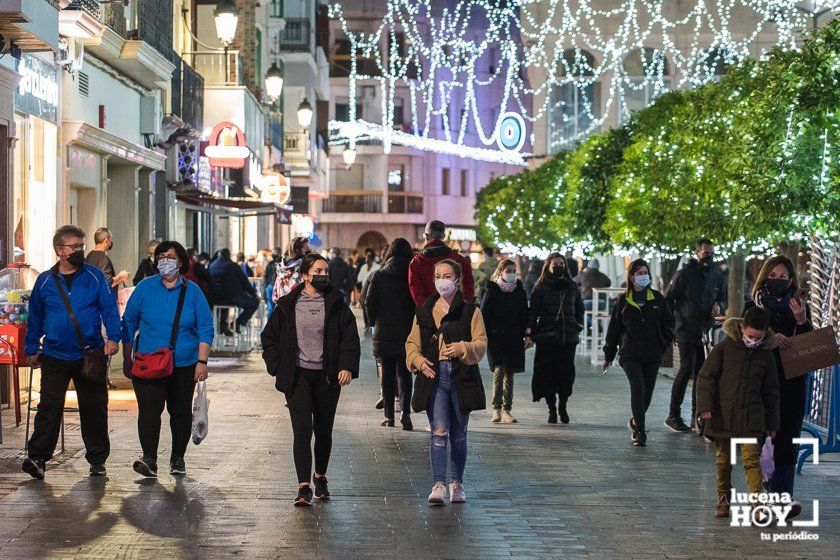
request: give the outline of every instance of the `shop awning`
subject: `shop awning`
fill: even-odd
[[[243,216],[248,215],[275,215],[281,223],[291,223],[292,208],[288,206],[281,206],[272,202],[266,202],[256,199],[227,198],[213,197],[196,192],[185,193],[176,193],[176,199],[180,202],[199,207],[206,205],[228,210],[230,214]]]

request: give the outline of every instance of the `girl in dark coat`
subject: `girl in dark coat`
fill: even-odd
[[[514,423],[518,421],[510,414],[512,405],[514,373],[524,372],[525,362],[525,349],[523,341],[529,318],[527,296],[523,286],[516,276],[516,264],[511,259],[502,259],[484,287],[481,307],[488,338],[488,361],[493,374],[492,422]]]
[[[558,411],[562,422],[568,424],[567,402],[572,393],[575,376],[575,355],[580,332],[583,328],[583,305],[579,289],[569,275],[565,257],[558,253],[552,253],[546,260],[540,278],[531,294],[530,315],[525,341],[526,347],[530,347],[533,343],[537,344],[532,382],[533,402],[545,398],[549,411],[548,423],[557,423]]]
[[[412,431],[413,427],[410,417],[410,407],[412,392],[412,379],[406,365],[405,342],[411,330],[415,311],[415,306],[410,294],[408,282],[408,268],[413,255],[412,247],[406,239],[398,238],[391,245],[385,257],[385,264],[371,276],[366,285],[364,303],[370,324],[374,327],[373,338],[373,353],[380,359],[382,370],[381,382],[385,417],[381,425],[393,427],[395,411],[394,401],[398,388],[401,405],[401,423],[404,430]]]
[[[771,326],[777,346],[774,350],[779,385],[780,405],[780,426],[774,441],[774,473],[769,482],[769,492],[786,492],[793,495],[795,467],[799,452],[799,445],[793,443],[792,439],[800,437],[806,407],[807,375],[786,380],[779,350],[785,350],[791,346],[790,338],[813,330],[810,313],[806,304],[799,297],[800,286],[793,263],[786,256],[774,256],[766,261],[757,278],[753,290],[753,301],[748,303],[744,308],[760,307],[769,313]],[[791,518],[802,511],[799,502],[792,501]]]
[[[630,385],[632,418],[627,422],[632,433],[631,440],[634,446],[646,446],[645,415],[651,401],[663,354],[674,341],[674,317],[663,295],[650,287],[651,281],[649,264],[644,260],[638,259],[630,263],[627,270],[627,291],[619,297],[613,309],[606,335],[604,368],[605,372],[618,352],[620,365],[624,370]]]
[[[329,500],[326,473],[331,452],[333,424],[342,386],[346,386],[358,375],[360,359],[360,344],[355,317],[345,301],[344,295],[329,284],[327,259],[317,254],[308,254],[301,259],[300,276],[302,281],[288,295],[281,297],[261,336],[264,360],[269,374],[275,377],[275,387],[285,394],[294,434],[293,452],[300,490],[294,503],[298,506],[311,506],[313,493],[310,487],[312,468],[312,453],[311,442],[314,431],[315,439],[314,451],[315,459],[315,499]]]

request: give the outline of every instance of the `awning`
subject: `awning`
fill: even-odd
[[[237,216],[274,215],[282,223],[291,223],[292,208],[288,206],[281,206],[272,202],[264,202],[257,199],[223,198],[214,197],[197,192],[183,193],[176,193],[176,199],[180,202],[200,208],[207,205],[228,210],[230,215]]]

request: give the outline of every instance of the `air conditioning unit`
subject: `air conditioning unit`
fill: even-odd
[[[61,37],[59,45],[59,49],[55,56],[57,65],[69,67],[73,71],[80,71],[83,65],[84,53],[84,44],[70,37]]]
[[[145,96],[140,98],[140,132],[144,135],[156,135],[160,134],[162,116],[160,100],[155,96]]]

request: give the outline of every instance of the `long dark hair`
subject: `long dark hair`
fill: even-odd
[[[789,293],[795,294],[799,293],[800,286],[795,267],[793,263],[788,257],[781,255],[777,255],[768,259],[762,267],[757,277],[752,290],[752,294],[754,302],[768,277],[770,272],[780,264],[786,266],[791,282]]]
[[[314,264],[318,261],[323,261],[327,263],[329,262],[326,258],[317,253],[310,253],[302,257],[299,273],[302,275],[307,274]]]
[[[386,262],[394,257],[401,257],[409,259],[413,258],[413,251],[410,242],[404,238],[397,238],[391,243],[386,252],[383,261]]]
[[[648,274],[650,274],[650,266],[646,260],[640,258],[633,261],[628,265],[627,270],[626,283],[628,296],[634,289],[633,275],[642,267],[646,267],[648,270]]]
[[[553,260],[557,258],[562,258],[564,266],[563,274],[563,278],[570,279],[566,257],[560,253],[554,252],[549,254],[544,263],[542,269],[538,282],[541,283],[549,280],[549,272]]]
[[[304,256],[302,250],[303,245],[309,242],[309,238],[305,237],[297,237],[291,240],[286,253],[286,257],[299,258]]]

